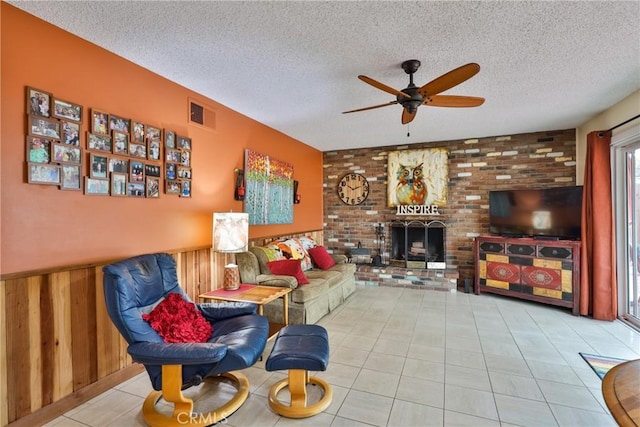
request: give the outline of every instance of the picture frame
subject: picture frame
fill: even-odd
[[[80,147],[69,145],[57,143],[53,143],[51,146],[51,158],[53,162],[62,163],[82,164],[82,151]]]
[[[177,175],[178,165],[177,163],[165,163],[165,179],[168,180],[173,180],[177,179]]]
[[[129,174],[129,160],[124,158],[114,157],[109,157],[108,170],[111,173],[120,173]]]
[[[82,184],[81,165],[77,164],[62,164],[61,167],[61,179],[60,190],[69,190],[78,191],[82,190]]]
[[[101,134],[87,133],[87,150],[106,152],[111,153],[112,151],[112,140],[110,136]]]
[[[84,195],[97,195],[108,196],[110,188],[110,181],[107,179],[98,179],[87,177],[85,175],[85,180]]]
[[[146,145],[142,144],[139,144],[129,143],[129,155],[133,157],[141,158],[146,159],[147,155],[146,151],[147,149]]]
[[[113,150],[113,154],[128,155],[129,153],[129,134],[127,133],[116,130],[112,130]]]
[[[131,125],[131,142],[140,143],[140,144],[144,143],[145,139],[145,125],[140,122],[132,120]]]
[[[61,142],[68,145],[76,146],[80,146],[80,140],[81,134],[80,123],[64,120],[59,121],[62,125],[62,135]]]
[[[38,116],[28,116],[28,134],[34,136],[40,136],[60,140],[61,136],[61,129],[60,122],[56,120]]]
[[[149,198],[159,198],[160,188],[160,180],[157,178],[147,177],[146,180],[146,197]]]
[[[82,119],[83,108],[81,105],[53,97],[53,104],[52,115],[57,118],[70,121],[81,123]]]
[[[181,192],[180,182],[177,180],[165,180],[165,193],[168,194],[172,194],[179,195]]]
[[[180,166],[178,166],[177,175],[179,180],[180,179],[192,179],[191,170],[191,168],[184,167]]]
[[[165,161],[168,162],[176,163],[180,163],[181,158],[180,155],[180,150],[174,149],[169,149],[165,150]]]
[[[145,196],[145,184],[143,183],[135,183],[129,182],[127,186],[127,195],[130,197],[140,197],[144,198]]]
[[[91,132],[95,134],[105,135],[109,135],[109,114],[105,112],[93,109],[91,111]]]
[[[145,179],[144,178],[144,163],[140,161],[130,160],[129,183],[144,183]]]
[[[109,161],[108,157],[91,153],[90,156],[89,173],[89,177],[93,179],[104,179],[108,178],[108,165]]]
[[[191,138],[186,137],[182,136],[177,136],[177,148],[178,148],[182,150],[191,150],[192,143]]]
[[[145,163],[144,168],[145,168],[144,173],[146,177],[160,178],[162,174],[162,166],[159,164],[149,163]]]
[[[160,161],[162,158],[161,154],[162,144],[160,140],[149,140],[148,143],[148,148],[147,152],[149,160],[153,160]]]
[[[51,117],[51,105],[52,93],[38,89],[33,87],[27,86],[26,89],[26,113],[31,116],[44,117]]]
[[[190,167],[191,165],[191,152],[187,150],[181,150],[181,158],[180,162],[182,166],[186,167]]]
[[[130,132],[130,119],[123,118],[112,114],[109,117],[109,131],[116,131],[123,132],[129,134]]]
[[[111,172],[111,182],[110,195],[113,197],[127,197],[127,173],[119,173]]]
[[[161,129],[153,126],[147,125],[146,126],[146,136],[147,140],[158,139],[162,140],[162,133]]]
[[[176,147],[176,132],[172,131],[165,130],[165,140],[164,138],[165,144],[164,142],[165,149],[175,149]]]
[[[27,183],[32,184],[55,185],[60,185],[61,179],[61,174],[60,165],[55,164],[33,163],[28,163]]]
[[[57,141],[54,140],[37,136],[26,136],[26,156],[27,162],[36,163],[49,163],[51,158],[51,144]]]
[[[181,180],[180,183],[180,188],[181,188],[179,196],[181,197],[190,198],[191,196],[191,181],[189,180]]]

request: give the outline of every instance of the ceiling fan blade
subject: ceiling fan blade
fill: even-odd
[[[395,101],[391,101],[391,102],[383,104],[368,107],[352,110],[342,112],[342,114],[351,113],[356,112],[369,110],[383,107],[396,104],[399,102]]]
[[[418,91],[423,97],[432,96],[447,90],[469,79],[479,72],[480,66],[475,63],[470,63],[450,71],[419,88]]]
[[[446,95],[435,95],[425,99],[424,104],[431,106],[438,107],[476,107],[482,105],[486,99],[479,97],[464,96]]]
[[[363,81],[377,88],[386,92],[397,96],[401,96],[407,98],[411,97],[405,93],[388,86],[375,80],[363,75],[359,75],[358,78]]]
[[[415,117],[417,110],[415,112],[411,113],[406,110],[408,109],[403,108],[402,117],[402,125],[410,123]]]

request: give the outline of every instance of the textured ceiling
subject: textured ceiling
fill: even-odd
[[[11,4],[318,149],[327,150],[458,139],[577,127],[640,88],[640,2],[616,1],[437,2],[307,1],[222,2],[139,1],[9,1]],[[400,90],[407,86],[408,77],[399,66],[406,59],[419,59],[423,64],[414,77],[418,87],[460,65],[476,61],[482,70],[473,78],[443,93],[485,97],[487,102],[479,108],[459,109],[421,106],[409,130],[400,123],[402,107],[396,105],[348,115],[340,112],[393,101],[395,97],[357,80],[360,73]]]

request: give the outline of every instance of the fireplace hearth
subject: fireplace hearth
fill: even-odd
[[[395,220],[390,223],[390,229],[391,243],[389,265],[398,267],[428,269],[446,269],[445,249],[446,245],[446,225],[441,221],[422,221],[418,220],[408,221],[401,221]]]

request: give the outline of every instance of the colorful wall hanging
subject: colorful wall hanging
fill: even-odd
[[[434,205],[442,207],[446,205],[447,197],[448,169],[448,152],[442,148],[394,151],[388,154],[388,189],[387,194],[389,207],[395,207],[399,205]]]
[[[247,149],[245,153],[245,177],[246,193],[244,201],[244,211],[249,214],[249,221],[251,225],[275,224],[288,224],[293,223],[293,165]]]

